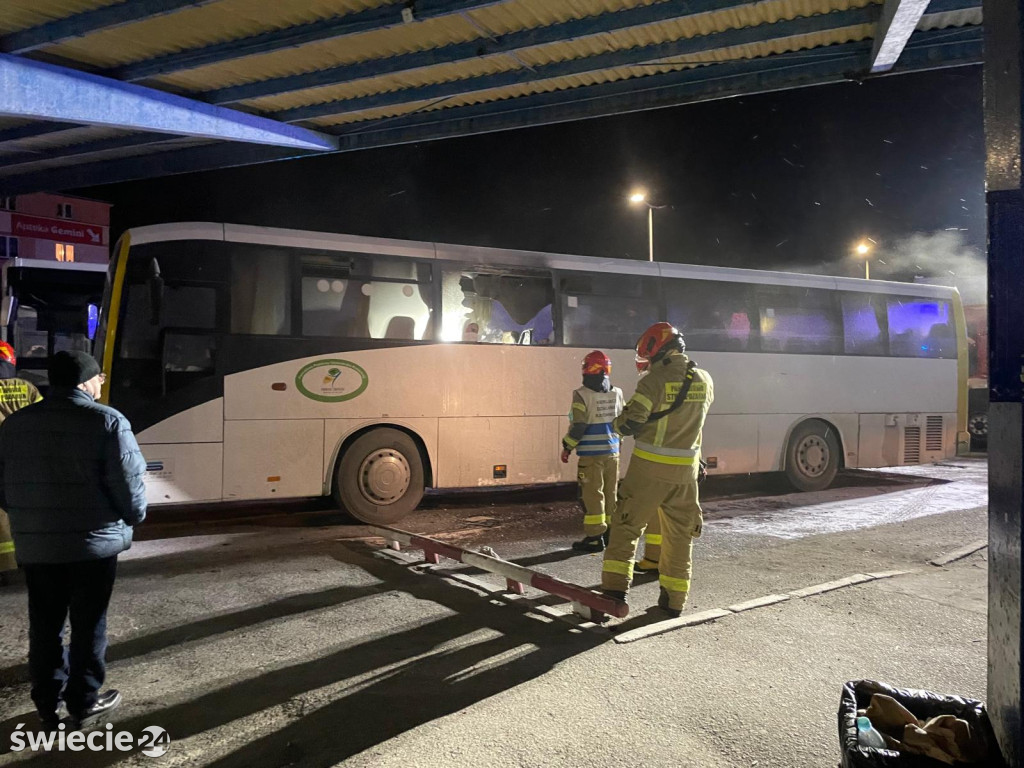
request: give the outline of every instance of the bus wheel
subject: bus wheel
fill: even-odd
[[[788,480],[799,491],[816,491],[825,489],[831,484],[838,470],[840,455],[840,446],[834,427],[818,420],[810,420],[801,424],[793,431],[787,447],[785,469]]]
[[[398,521],[416,508],[424,494],[424,468],[418,447],[410,436],[396,429],[379,428],[362,435],[346,449],[337,467],[334,486],[334,497],[337,503],[357,519],[365,523],[385,525]]]

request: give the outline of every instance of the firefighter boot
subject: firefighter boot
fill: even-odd
[[[671,608],[669,604],[670,600],[668,591],[662,586],[660,590],[658,602],[658,608],[668,614],[670,618],[679,618],[683,610]]]
[[[589,553],[600,553],[604,551],[605,547],[605,541],[603,535],[599,535],[593,536],[586,536],[582,539],[572,543],[572,549],[578,551]]]

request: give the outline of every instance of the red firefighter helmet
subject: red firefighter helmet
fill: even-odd
[[[16,366],[17,360],[15,350],[7,341],[0,341],[0,359]]]
[[[638,372],[643,373],[649,369],[650,363],[661,356],[661,354],[675,348],[680,350],[685,349],[682,334],[668,322],[658,322],[649,327],[640,337],[636,346],[636,364]]]
[[[600,375],[610,375],[611,369],[611,362],[609,357],[605,353],[595,350],[586,355],[582,364],[582,373],[585,375],[591,374]]]

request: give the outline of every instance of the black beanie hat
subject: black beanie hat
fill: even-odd
[[[94,358],[85,352],[77,351],[60,351],[51,357],[48,367],[49,380],[50,386],[63,387],[74,387],[87,381],[100,374],[101,370],[99,365]]]

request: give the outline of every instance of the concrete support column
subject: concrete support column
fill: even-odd
[[[1024,30],[1021,3],[1004,0],[984,0],[985,48],[985,94],[986,166],[989,237],[990,426],[988,443],[990,480],[989,549],[989,638],[988,703],[1003,754],[1012,768],[1024,767],[1024,741],[1022,695],[1022,586],[1021,549],[1024,476],[1024,399],[1024,301],[1020,295],[1024,280],[1024,189],[1022,185],[1022,127],[1024,120],[1021,73],[1024,60]]]

